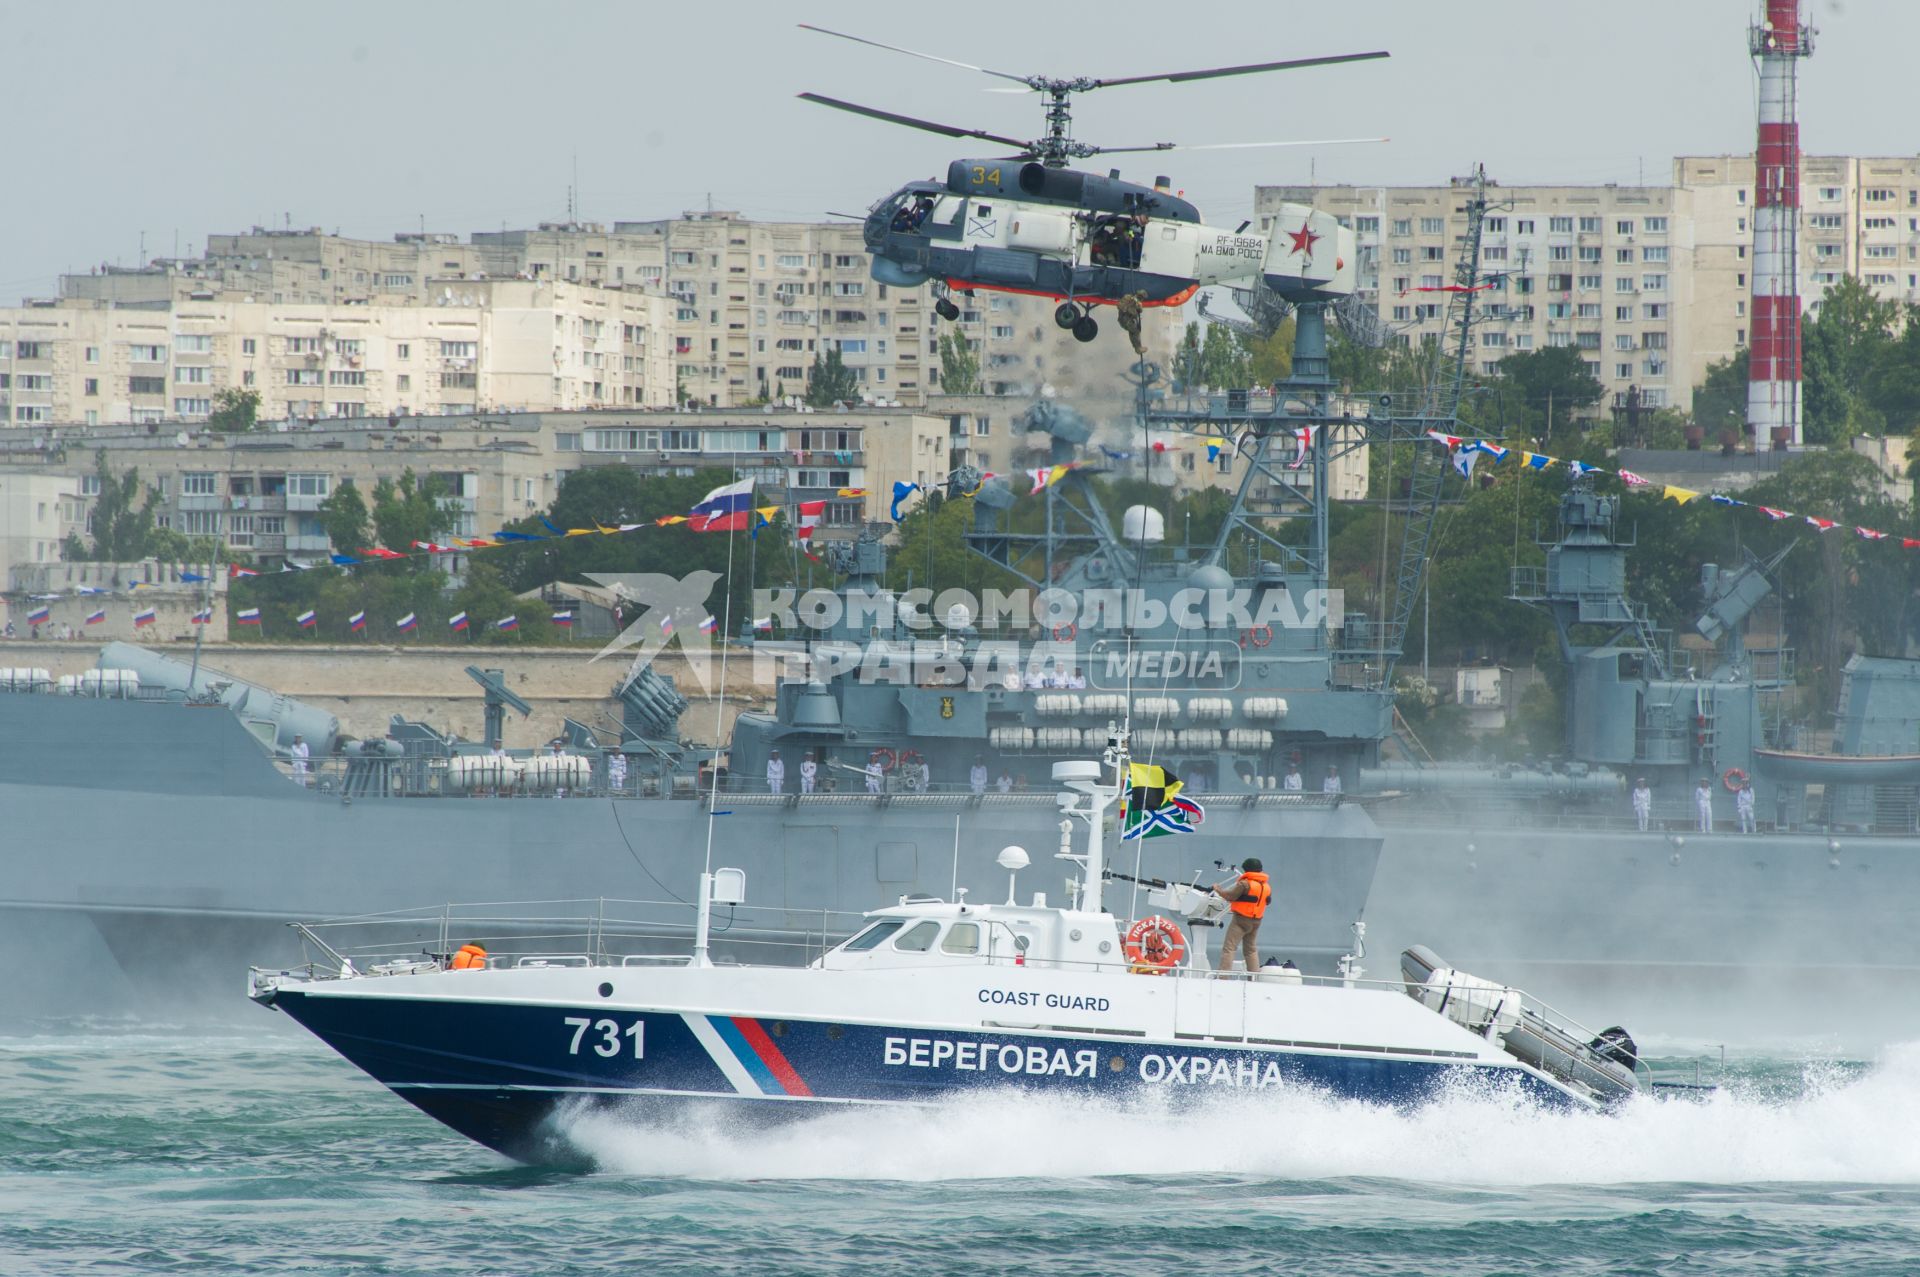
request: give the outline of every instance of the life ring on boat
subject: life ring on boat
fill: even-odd
[[[880,765],[882,772],[891,772],[895,768],[897,761],[897,756],[891,748],[881,747],[874,750],[870,755],[870,762],[877,761]]]
[[[1748,782],[1749,776],[1744,770],[1737,767],[1730,767],[1722,774],[1722,781],[1725,788],[1731,792],[1737,792]]]
[[[1053,640],[1057,642],[1071,642],[1077,637],[1077,627],[1072,621],[1055,626],[1051,631]]]
[[[487,964],[487,953],[479,944],[466,943],[452,954],[448,965],[450,970],[463,970],[484,969]]]
[[[1265,648],[1270,645],[1273,638],[1273,632],[1270,626],[1263,625],[1249,629],[1246,633],[1246,641],[1256,648]]]
[[[1161,974],[1182,963],[1186,956],[1186,940],[1178,925],[1166,916],[1154,915],[1137,920],[1128,930],[1123,941],[1123,948],[1134,973]]]

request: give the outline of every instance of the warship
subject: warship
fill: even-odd
[[[1187,779],[1205,817],[1194,831],[1134,844],[1135,876],[1187,883],[1259,854],[1279,885],[1264,944],[1321,975],[1371,940],[1396,947],[1442,933],[1460,964],[1566,1004],[1605,993],[1655,1033],[1708,1034],[1762,1023],[1791,1036],[1908,1029],[1860,1012],[1912,977],[1903,903],[1920,883],[1920,664],[1856,656],[1847,673],[1835,754],[1809,753],[1781,710],[1793,653],[1747,636],[1770,587],[1766,562],[1704,571],[1700,629],[1712,652],[1682,649],[1627,594],[1618,498],[1572,483],[1543,568],[1515,567],[1512,602],[1551,613],[1569,669],[1566,749],[1550,763],[1500,767],[1434,765],[1397,744],[1393,682],[1425,570],[1448,463],[1428,432],[1453,433],[1488,281],[1477,265],[1486,186],[1463,187],[1467,226],[1448,303],[1453,341],[1442,375],[1412,403],[1335,393],[1326,358],[1330,319],[1359,341],[1384,339],[1349,295],[1236,296],[1250,322],[1295,322],[1292,376],[1265,390],[1175,395],[1150,361],[1134,366],[1137,468],[1156,433],[1231,448],[1238,476],[1229,513],[1209,543],[1172,542],[1159,511],[1135,506],[1110,519],[1096,481],[1112,458],[1087,417],[1051,401],[1029,415],[1051,463],[1037,497],[969,469],[949,477],[947,497],[972,502],[965,542],[974,553],[1079,611],[1015,624],[998,615],[936,606],[933,628],[882,584],[887,552],[877,527],[836,548],[838,618],[785,651],[770,712],[741,714],[724,750],[685,741],[682,692],[648,669],[620,686],[618,731],[571,723],[559,754],[499,756],[490,746],[515,699],[498,673],[475,669],[489,700],[488,741],[456,741],[422,723],[396,720],[382,740],[346,740],[328,715],[216,671],[116,644],[66,687],[29,669],[0,674],[0,801],[13,849],[0,882],[6,953],[35,976],[0,993],[9,1011],[156,1009],[163,995],[238,1005],[232,971],[295,946],[285,923],[454,901],[619,899],[640,933],[685,912],[675,891],[719,824],[772,934],[816,946],[848,933],[873,898],[990,890],[1002,847],[1053,841],[1049,771],[1130,720],[1137,756]],[[1327,549],[1332,467],[1382,443],[1412,458],[1395,500],[1398,555],[1378,617],[1347,611],[1331,588]],[[874,680],[835,652],[933,651],[927,675]],[[776,748],[793,774],[809,753],[821,767],[816,792],[771,794],[761,779]],[[1753,781],[1758,833],[1737,834],[1729,782]],[[1691,786],[1711,776],[1717,822],[1695,829]],[[1646,776],[1656,799],[1642,830],[1627,787]],[[288,750],[299,732],[315,756],[298,777]],[[983,793],[965,779],[978,762],[997,776]]]
[[[1327,481],[1331,461],[1383,427],[1411,439],[1435,423],[1411,417],[1384,425],[1336,412],[1326,357],[1327,311],[1352,289],[1345,281],[1302,287],[1294,378],[1235,405],[1253,410],[1234,442],[1245,465],[1234,512],[1211,545],[1169,544],[1159,512],[1138,506],[1113,523],[1101,502],[1087,419],[1061,407],[1031,421],[1049,438],[1055,478],[1036,499],[969,469],[950,476],[949,495],[974,502],[968,547],[1053,599],[1081,597],[1092,606],[1040,627],[944,608],[931,641],[899,594],[881,585],[887,556],[878,527],[832,550],[837,618],[784,653],[772,712],[741,714],[724,749],[693,746],[681,734],[687,697],[651,668],[638,668],[616,688],[621,720],[614,730],[572,722],[552,754],[500,752],[500,724],[517,700],[498,671],[470,669],[487,696],[486,740],[458,741],[424,723],[395,719],[382,739],[347,739],[330,715],[204,665],[117,643],[102,650],[96,670],[60,679],[17,667],[0,675],[0,798],[13,850],[0,877],[1,948],[37,975],[0,993],[11,1014],[154,1012],[169,1004],[239,1005],[231,972],[298,947],[286,924],[451,901],[619,899],[641,942],[676,931],[684,903],[675,892],[720,825],[761,911],[757,933],[804,944],[849,931],[874,898],[989,889],[1003,847],[1052,843],[1059,816],[1046,785],[1054,761],[1079,755],[1131,720],[1142,762],[1186,778],[1187,832],[1137,840],[1128,858],[1138,878],[1193,883],[1258,854],[1289,885],[1265,925],[1267,947],[1310,973],[1329,974],[1364,944],[1363,912],[1382,837],[1355,785],[1389,723],[1393,704],[1374,631],[1362,616],[1328,616]],[[940,661],[925,678],[865,677],[866,660],[838,667],[833,654],[935,647]],[[1282,760],[1295,752],[1340,784],[1288,790]],[[1193,595],[1250,612],[1245,625],[1191,620]],[[1308,544],[1283,544],[1263,525],[1275,513],[1304,516]],[[796,794],[793,771],[810,754],[827,784]],[[788,762],[787,792],[769,792],[766,763],[776,748]],[[1015,503],[1040,504],[1041,530],[1016,530]],[[1142,405],[1162,375],[1144,359],[1135,372]],[[973,769],[989,760],[998,776],[982,787]]]

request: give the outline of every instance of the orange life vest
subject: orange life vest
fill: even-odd
[[[1258,920],[1263,917],[1272,894],[1267,874],[1260,872],[1246,872],[1239,877],[1243,888],[1241,897],[1230,902],[1231,912]]]

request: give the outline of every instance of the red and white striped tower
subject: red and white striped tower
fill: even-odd
[[[1798,285],[1798,242],[1800,198],[1796,76],[1798,59],[1811,53],[1813,31],[1800,21],[1799,0],[1763,0],[1764,17],[1750,32],[1750,52],[1759,61],[1758,138],[1755,175],[1748,424],[1762,448],[1783,441],[1798,445],[1801,440],[1802,316]]]

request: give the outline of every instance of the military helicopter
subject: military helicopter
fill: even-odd
[[[950,294],[994,290],[1056,299],[1055,322],[1085,343],[1098,336],[1093,306],[1114,305],[1138,344],[1138,307],[1181,306],[1206,284],[1263,285],[1286,301],[1334,300],[1353,292],[1355,255],[1354,235],[1331,216],[1302,205],[1281,205],[1274,236],[1205,226],[1198,211],[1160,175],[1150,187],[1121,180],[1118,168],[1103,176],[1067,168],[1069,160],[1103,154],[1379,142],[1386,138],[1182,145],[1168,142],[1122,147],[1093,146],[1071,135],[1071,96],[1098,88],[1162,81],[1173,83],[1386,58],[1385,51],[1316,57],[1171,73],[1108,78],[1028,76],[998,71],[803,23],[803,29],[1018,83],[1045,96],[1046,135],[1032,141],[931,121],[807,92],[801,100],[952,138],[974,138],[1009,147],[1012,155],[951,161],[944,181],[913,181],[872,205],[862,227],[876,282],[905,288],[931,282],[938,316],[953,321],[961,312]]]

